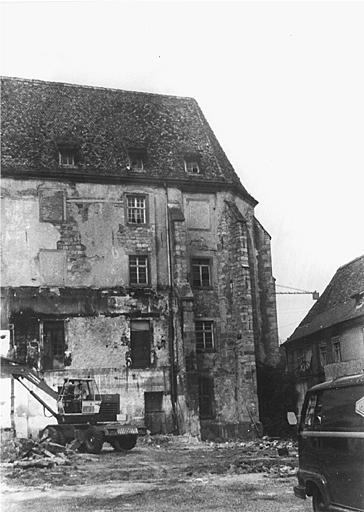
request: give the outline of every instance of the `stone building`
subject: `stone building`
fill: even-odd
[[[346,375],[364,372],[364,256],[361,256],[339,268],[322,295],[283,346],[286,352],[288,371],[295,376],[296,387],[298,394],[298,410],[301,409],[305,393],[309,387],[321,382]]]
[[[269,236],[254,216],[255,199],[245,190],[194,99],[13,78],[2,78],[2,329],[10,331],[14,356],[39,370],[51,386],[59,387],[65,375],[93,376],[103,392],[119,392],[124,416],[142,419],[153,432],[186,432],[206,438],[216,436],[226,438],[246,434],[259,419],[256,364],[275,365],[278,355],[275,285],[272,273]]]

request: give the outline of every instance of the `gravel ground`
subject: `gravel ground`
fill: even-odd
[[[2,490],[1,510],[5,512],[59,512],[83,511],[102,512],[123,511],[172,512],[211,511],[278,512],[311,511],[311,503],[294,497],[292,488],[296,481],[294,474],[298,456],[293,448],[287,457],[278,457],[276,446],[269,444],[234,443],[216,444],[200,443],[188,438],[166,438],[141,439],[136,448],[125,454],[115,453],[107,444],[100,455],[76,454],[69,455],[70,465],[47,468],[16,468],[11,464],[1,464]]]

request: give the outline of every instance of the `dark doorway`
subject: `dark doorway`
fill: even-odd
[[[64,321],[44,321],[43,324],[44,357],[43,362],[43,366],[44,370],[64,369],[65,338],[64,327]]]
[[[163,392],[144,392],[145,412],[145,423],[146,427],[150,430],[152,434],[160,433],[164,433],[166,431],[165,420],[165,413],[163,409]]]
[[[146,368],[150,367],[151,363],[151,332],[150,325],[149,321],[136,320],[131,322],[131,350],[132,368],[138,369],[139,368]]]
[[[214,417],[214,385],[213,378],[206,376],[199,376],[199,399],[200,419],[210,419]]]

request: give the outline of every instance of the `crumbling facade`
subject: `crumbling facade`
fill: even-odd
[[[152,432],[187,432],[207,438],[244,436],[259,419],[256,364],[275,365],[278,355],[275,291],[270,255],[270,237],[254,216],[255,199],[245,190],[194,99],[19,79],[3,78],[2,83],[2,330],[11,330],[12,356],[39,370],[51,386],[60,386],[65,376],[94,376],[101,391],[120,394],[123,415],[143,421]]]

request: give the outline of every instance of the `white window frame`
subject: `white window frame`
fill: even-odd
[[[131,225],[143,225],[147,223],[147,199],[145,195],[137,194],[129,194],[126,196],[126,200],[127,204],[126,207],[127,223]],[[137,219],[141,219],[141,222],[138,222]]]
[[[129,274],[130,272],[129,279],[130,285],[141,285],[145,286],[149,284],[149,266],[148,255],[129,255]],[[140,269],[145,270],[146,281],[141,283],[140,276]],[[132,268],[136,269],[136,281],[131,281],[131,270]],[[135,263],[131,262],[135,257]],[[143,262],[140,260],[144,260]]]
[[[214,352],[215,350],[214,321],[209,319],[199,319],[195,321],[196,350],[198,352]],[[198,342],[198,335],[202,335],[202,347]],[[211,343],[209,339],[207,344],[207,335],[211,336]]]

